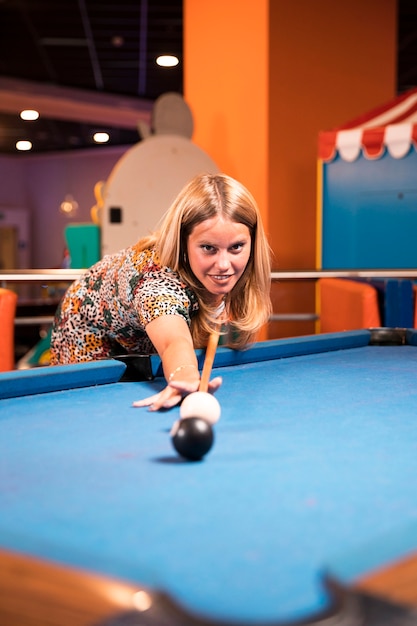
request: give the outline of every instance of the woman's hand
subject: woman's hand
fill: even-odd
[[[183,397],[191,393],[198,391],[198,381],[191,383],[187,381],[181,381],[177,380],[170,383],[160,392],[141,400],[133,402],[133,407],[148,407],[148,410],[153,412],[162,409],[168,409],[174,407],[182,401]],[[216,377],[209,382],[208,389],[209,393],[214,393],[222,384],[222,377]]]
[[[187,324],[182,317],[173,315],[165,315],[157,318],[147,325],[146,330],[149,337],[161,358],[164,374],[168,383],[166,387],[158,393],[132,404],[136,407],[147,407],[151,411],[156,411],[160,409],[169,409],[180,403],[183,397],[198,390],[200,382],[200,375],[198,369],[198,364],[190,332]],[[222,382],[221,377],[216,377],[208,383],[208,391],[212,393],[218,389]]]

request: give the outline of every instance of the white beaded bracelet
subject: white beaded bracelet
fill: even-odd
[[[168,383],[171,382],[175,374],[183,369],[191,367],[195,369],[197,369],[198,368],[194,365],[190,364],[184,364],[186,365],[181,365],[174,369],[170,374],[168,378]]]

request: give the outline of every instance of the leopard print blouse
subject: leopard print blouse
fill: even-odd
[[[198,301],[193,291],[182,282],[177,273],[161,265],[154,248],[139,251],[135,245],[116,254],[106,256],[91,268],[69,287],[56,312],[51,336],[51,365],[88,361],[124,354],[153,354],[155,350],[146,333],[146,325],[157,317],[165,315],[180,315],[190,326],[191,318],[198,309]]]

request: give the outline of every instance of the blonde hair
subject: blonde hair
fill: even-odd
[[[163,217],[157,232],[140,240],[137,244],[140,250],[155,245],[162,266],[167,266],[178,273],[183,281],[195,291],[199,302],[199,313],[191,319],[191,331],[196,348],[205,346],[214,322],[214,309],[206,301],[206,291],[191,270],[187,256],[187,240],[196,225],[218,215],[234,222],[247,225],[251,236],[251,254],[243,275],[225,299],[226,309],[232,332],[228,333],[227,345],[240,349],[255,339],[257,332],[268,320],[271,310],[270,292],[271,280],[271,263],[270,248],[264,230],[258,206],[249,191],[239,182],[224,174],[203,174],[195,177],[184,187]]]

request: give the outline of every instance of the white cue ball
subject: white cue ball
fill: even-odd
[[[212,425],[216,423],[219,419],[221,414],[221,408],[219,403],[213,394],[201,391],[196,391],[198,392],[191,393],[184,398],[180,406],[180,418],[182,419],[194,417],[198,417],[204,419]]]

